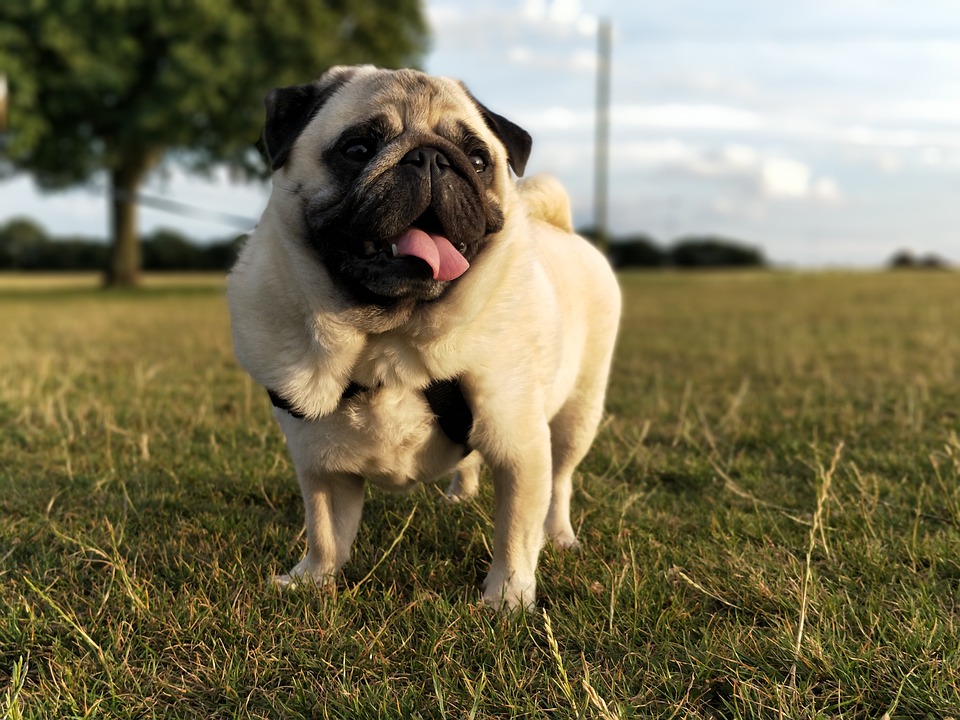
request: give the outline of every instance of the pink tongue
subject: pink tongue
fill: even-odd
[[[469,268],[469,263],[453,246],[445,237],[434,234],[429,234],[417,228],[410,228],[398,238],[395,243],[397,255],[416,257],[421,259],[428,263],[432,270],[434,280],[448,281],[458,278]]]

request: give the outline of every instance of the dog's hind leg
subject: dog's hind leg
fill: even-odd
[[[446,498],[452,502],[458,502],[475,497],[478,493],[479,479],[479,474],[483,459],[477,451],[473,451],[464,458],[457,466],[446,492]]]
[[[572,492],[572,480],[574,472],[591,447],[603,410],[603,391],[585,396],[573,396],[561,409],[550,423],[552,459],[552,491],[548,514],[544,526],[545,536],[557,546],[563,548],[578,548],[579,544],[570,520],[570,504]]]
[[[274,583],[282,589],[310,582],[320,585],[331,582],[334,576],[350,558],[351,548],[359,526],[364,498],[364,481],[360,478],[348,475],[318,475],[297,472],[305,507],[305,522],[308,550],[306,557],[287,574],[274,577]]]

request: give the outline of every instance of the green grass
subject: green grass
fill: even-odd
[[[536,614],[498,615],[481,606],[479,585],[490,559],[492,489],[485,482],[479,500],[451,508],[433,486],[402,496],[370,491],[354,557],[334,590],[278,593],[265,579],[292,566],[303,552],[302,510],[295,479],[265,394],[247,379],[233,361],[222,289],[217,281],[133,294],[103,293],[87,287],[0,290],[0,714],[13,718],[275,717],[564,718],[941,718],[960,715],[960,280],[954,274],[781,274],[623,275],[626,309],[608,404],[609,416],[578,478],[572,511],[584,548],[576,555],[544,550]]]

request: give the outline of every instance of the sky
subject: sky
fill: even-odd
[[[558,176],[570,193],[577,226],[589,226],[593,220],[593,175],[597,29],[600,17],[609,19],[613,27],[609,220],[613,236],[647,233],[663,245],[691,234],[720,234],[761,248],[772,263],[790,267],[877,267],[902,248],[960,263],[960,15],[956,0],[806,0],[789,4],[755,0],[490,0],[424,0],[433,36],[425,70],[463,80],[484,104],[527,129],[535,139],[527,173],[548,172]],[[0,183],[0,224],[15,215],[32,215],[52,233],[106,236],[107,218],[104,192],[93,187],[41,196],[26,176]],[[168,163],[151,178],[144,192],[254,221],[267,201],[266,185],[234,185],[225,169],[201,180]],[[215,219],[187,219],[144,207],[140,217],[141,232],[170,226],[198,238],[223,238],[236,230]]]

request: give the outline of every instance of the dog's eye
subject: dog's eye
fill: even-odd
[[[474,153],[469,156],[469,160],[472,166],[477,173],[483,172],[487,167],[487,162],[485,158],[480,154]]]
[[[372,144],[365,141],[353,140],[344,144],[341,151],[344,157],[354,162],[364,162],[370,159],[374,153]]]

